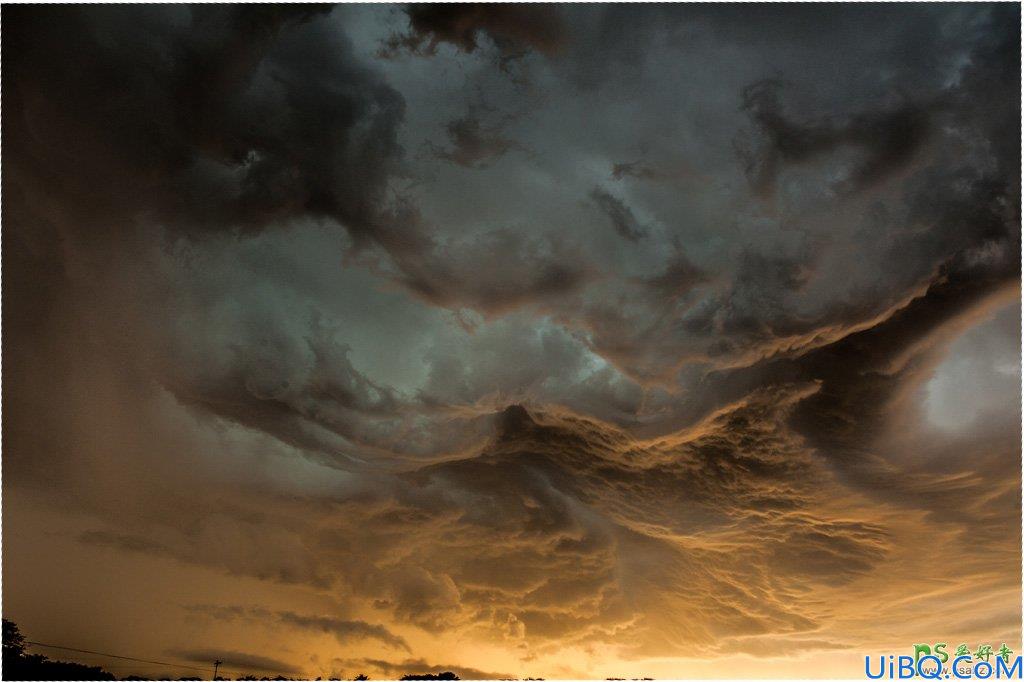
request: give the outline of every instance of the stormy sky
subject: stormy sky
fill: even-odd
[[[1020,6],[1015,4],[832,4],[3,6],[3,612],[32,640],[202,667],[219,657],[228,673],[384,677],[450,669],[465,677],[859,676],[865,652],[908,653],[913,642],[1021,644],[1020,309]],[[81,655],[120,674],[169,671]]]

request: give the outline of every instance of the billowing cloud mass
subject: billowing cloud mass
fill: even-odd
[[[32,640],[195,666],[218,660],[237,673],[354,677],[452,671],[463,677],[859,676],[865,653],[908,653],[913,642],[1020,643],[1020,14],[1015,4],[411,5],[5,6],[3,227],[5,612]]]
[[[408,28],[404,31],[395,31],[386,42],[387,49],[393,52],[401,48],[435,55],[440,44],[448,44],[463,52],[473,52],[480,46],[483,35],[505,56],[513,56],[525,49],[531,48],[549,56],[558,54],[567,38],[567,29],[556,5],[542,4],[439,3],[439,4],[411,4],[405,11],[408,17]]]

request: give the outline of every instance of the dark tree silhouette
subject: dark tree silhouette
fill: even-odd
[[[399,679],[404,681],[409,680],[434,680],[451,681],[460,680],[459,676],[450,671],[446,671],[439,674],[428,673],[420,674],[412,674],[406,675]]]
[[[17,625],[3,618],[2,625],[2,636],[3,640],[2,651],[3,676],[4,680],[115,680],[114,675],[97,666],[90,666],[69,662],[49,660],[46,656],[26,653],[25,648],[26,642]]]

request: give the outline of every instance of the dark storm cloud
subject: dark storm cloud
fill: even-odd
[[[123,253],[137,223],[154,223],[189,240],[178,253],[201,252],[220,232],[251,234],[298,219],[334,220],[344,227],[357,248],[376,247],[388,257],[381,273],[437,306],[473,307],[489,314],[576,290],[594,273],[567,245],[506,230],[459,242],[434,240],[413,206],[389,201],[388,184],[403,162],[396,132],[406,109],[402,96],[353,55],[347,39],[325,22],[323,7],[125,9],[41,8],[37,13],[13,9],[8,13],[13,58],[3,61],[9,89],[3,117],[11,133],[5,152],[20,163],[5,179],[5,211],[24,227],[12,236],[25,244],[8,262],[9,315],[26,321],[13,344],[59,345],[64,337],[45,326],[41,308],[66,306],[74,272]],[[211,289],[189,285],[190,295],[156,302],[191,319],[192,330],[177,339],[158,317],[153,332],[167,352],[158,362],[164,383],[184,402],[211,413],[271,433],[289,444],[330,457],[346,444],[372,447],[380,433],[372,423],[393,418],[403,408],[393,391],[366,378],[345,357],[347,351],[314,316],[299,328],[282,325],[276,310],[257,305],[236,321],[229,356],[201,376],[183,359],[201,354],[194,340],[203,319],[212,335],[225,328],[225,318],[209,317],[210,292],[224,285],[196,272]],[[74,74],[64,65],[77,54]],[[52,248],[65,239],[69,249]],[[53,370],[32,371],[37,378]]]
[[[174,234],[202,238],[215,232],[255,233],[273,224],[300,218],[331,218],[345,225],[357,245],[372,243],[400,250],[423,242],[410,232],[398,240],[383,203],[388,179],[401,154],[395,135],[405,107],[401,96],[355,59],[345,38],[324,27],[322,7],[210,8],[13,8],[6,15],[12,55],[3,62],[8,90],[2,117],[11,134],[4,150],[19,168],[5,176],[5,215],[15,216],[20,229],[10,234],[23,243],[5,273],[10,289],[8,316],[28,321],[13,342],[19,348],[32,345],[60,346],[64,336],[45,326],[45,309],[67,306],[80,282],[75,273],[94,266],[112,275],[118,254],[146,252],[134,233],[138,223],[156,223]],[[170,377],[184,398],[247,424],[260,415],[289,441],[317,448],[317,437],[302,432],[277,399],[289,386],[276,361],[257,358],[259,344],[238,342],[238,374],[202,396],[193,393],[195,377]],[[344,387],[329,380],[319,389],[353,408],[361,379],[352,374]],[[33,242],[68,245],[62,250],[32,248]],[[36,385],[50,370],[32,369]],[[318,69],[305,67],[312,58]]]
[[[403,153],[396,136],[406,108],[402,96],[353,56],[346,39],[321,20],[309,20],[314,10],[215,8],[163,10],[132,21],[129,12],[53,8],[33,14],[11,13],[11,42],[19,57],[4,62],[12,93],[4,114],[15,141],[8,153],[25,161],[8,178],[15,209],[57,202],[67,215],[56,220],[58,230],[72,232],[75,242],[98,244],[102,234],[143,217],[194,235],[203,231],[236,229],[249,232],[298,218],[334,219],[348,231],[356,247],[376,246],[389,256],[394,279],[444,306],[460,291],[476,291],[476,283],[450,264],[452,257],[470,258],[493,243],[471,246],[465,256],[434,240],[413,206],[390,198],[389,181],[401,170]],[[487,308],[495,296],[515,301],[573,287],[578,265],[547,263],[536,249],[517,237],[540,272],[526,275],[523,289],[499,294],[485,282],[467,304]],[[456,127],[456,144],[503,144],[493,133]],[[477,164],[500,150],[465,147],[456,157]],[[69,54],[85,54],[74,76],[61,67]],[[146,34],[146,41],[126,37],[128,31]],[[131,99],[117,95],[124,86],[133,90]],[[110,34],[117,39],[102,42],[97,36]],[[304,66],[312,60],[319,65],[315,71]]]
[[[851,169],[842,186],[849,191],[856,192],[883,181],[890,175],[907,166],[927,139],[931,123],[929,105],[904,103],[888,109],[858,113],[849,120],[837,122],[829,120],[797,122],[789,118],[783,109],[781,93],[785,84],[775,78],[751,84],[743,92],[743,109],[747,111],[766,140],[758,149],[742,151],[748,177],[758,192],[767,193],[773,189],[781,166],[806,162],[845,147],[861,150],[861,158]]]
[[[612,177],[617,180],[627,177],[632,177],[640,179],[651,180],[657,179],[659,176],[654,170],[638,161],[630,162],[615,163],[612,168]]]
[[[541,4],[524,5],[469,3],[439,3],[435,4],[412,4],[407,7],[409,26],[407,33],[390,36],[385,49],[391,52],[402,49],[434,55],[440,43],[447,43],[464,52],[473,52],[479,47],[479,34],[484,34],[491,39],[501,52],[508,55],[515,55],[526,49],[533,49],[550,57],[560,52],[569,34],[557,6]]]
[[[1019,43],[1018,29],[995,10],[985,16],[987,33],[968,47],[968,64],[956,78],[886,107],[854,101],[832,113],[833,119],[811,117],[799,123],[782,112],[777,81],[759,81],[745,90],[745,103],[766,138],[756,163],[766,162],[772,182],[781,169],[815,158],[834,165],[812,177],[795,175],[790,179],[785,236],[773,241],[756,239],[733,250],[729,271],[713,278],[702,294],[665,316],[663,303],[653,296],[635,302],[630,310],[603,301],[586,308],[581,322],[590,330],[593,349],[639,381],[665,380],[686,362],[703,361],[725,366],[749,363],[776,353],[798,352],[831,341],[892,314],[948,270],[968,261],[986,262],[979,271],[1010,279],[1020,276],[1011,256],[1019,250],[1019,127],[1007,123],[1019,110],[1006,100],[990,108],[980,93],[998,83],[1008,86],[1015,63],[1006,57],[1005,45]],[[818,189],[826,170],[837,179]],[[883,191],[897,200],[878,200]],[[871,265],[855,269],[858,258]]]
[[[922,295],[881,323],[798,357],[763,361],[744,369],[715,371],[703,378],[700,395],[711,403],[689,403],[695,410],[686,420],[723,401],[745,400],[750,391],[772,385],[813,384],[817,388],[796,403],[787,422],[845,483],[896,505],[907,505],[952,519],[959,513],[947,505],[948,496],[974,488],[981,482],[949,479],[947,472],[963,468],[963,463],[947,463],[945,473],[900,470],[890,459],[900,453],[883,454],[878,442],[894,413],[907,408],[901,404],[907,392],[927,378],[949,332],[971,322],[980,304],[981,309],[1009,299],[1019,291],[1013,280],[1015,265],[1012,260],[995,269],[991,263],[976,265],[964,263],[946,268],[941,279]]]
[[[402,272],[395,278],[414,294],[431,304],[457,310],[464,307],[489,315],[501,314],[519,307],[560,298],[578,291],[600,274],[576,244],[563,240],[557,235],[528,236],[519,231],[508,228],[498,228],[469,238],[453,239],[433,252],[402,261]]]
[[[451,121],[445,126],[450,144],[448,148],[434,146],[433,153],[436,157],[467,168],[485,168],[507,152],[518,147],[514,141],[504,136],[500,126],[488,126],[471,112],[465,116]]]
[[[547,309],[579,305],[572,297],[597,278],[586,253],[571,241],[500,229],[469,237],[439,238],[444,228],[422,218],[413,203],[389,201],[386,187],[403,162],[395,131],[405,111],[401,96],[347,53],[346,40],[306,16],[234,14],[238,9],[178,16],[179,25],[196,29],[187,38],[163,27],[154,37],[175,59],[134,58],[129,40],[120,48],[88,43],[89,30],[75,31],[76,48],[95,56],[98,64],[54,97],[28,94],[15,101],[45,102],[44,109],[32,112],[33,128],[40,131],[71,105],[81,81],[101,80],[102,69],[207,94],[177,99],[172,88],[145,88],[145,108],[165,112],[166,120],[134,115],[138,110],[115,104],[104,120],[75,117],[75,139],[96,139],[104,154],[75,153],[76,158],[127,160],[68,175],[57,187],[95,182],[98,187],[74,189],[118,210],[91,221],[105,225],[131,220],[133,203],[99,198],[116,188],[137,200],[138,210],[192,229],[215,225],[256,229],[270,222],[305,216],[333,218],[347,227],[357,244],[375,244],[388,256],[378,271],[430,303],[454,309],[471,308],[490,316],[541,302]],[[908,229],[909,243],[895,244],[892,253],[920,255],[885,296],[869,290],[863,301],[838,300],[834,294],[817,304],[830,312],[794,311],[796,300],[816,302],[803,292],[818,263],[821,246],[812,243],[796,254],[765,254],[760,246],[752,247],[725,293],[712,294],[687,311],[681,324],[667,317],[623,321],[629,328],[613,333],[602,313],[593,348],[636,377],[650,377],[649,362],[670,368],[691,357],[727,361],[775,344],[778,336],[812,337],[818,329],[860,322],[897,303],[964,240],[950,232],[948,250],[939,251],[945,240]],[[888,168],[907,167],[925,138],[903,128],[917,120],[914,107],[839,113],[838,122],[795,123],[777,109],[773,86],[763,83],[747,91],[747,104],[767,137],[769,158],[800,159],[844,146],[860,149],[864,158],[853,165],[853,180],[863,173],[882,183]],[[460,163],[480,165],[510,141],[486,135],[467,118],[455,122],[454,146],[445,152]],[[974,60],[961,83],[942,96],[961,103],[958,117],[973,124],[982,109],[956,93],[974,92],[1003,65],[996,51]],[[592,196],[624,239],[636,241],[649,232],[621,200],[598,188]],[[329,91],[322,80],[296,68],[316,50],[330,53],[326,78],[354,85],[342,91]],[[952,187],[991,180],[978,174],[984,158],[953,172],[924,169]],[[171,161],[140,172],[137,140],[157,139]],[[55,50],[9,66],[17,87],[62,52]],[[116,15],[78,16],[70,9],[53,22],[57,27],[108,21],[113,32],[124,28]],[[40,193],[43,179],[17,173],[16,189]],[[78,94],[78,100],[119,101],[100,86]],[[195,83],[195,60],[218,66],[202,75],[217,87]],[[769,261],[803,279],[771,277],[772,269],[751,267]],[[332,144],[310,143],[331,119]],[[639,304],[659,316],[666,308],[653,297]],[[632,361],[620,349],[645,346],[644,357]],[[71,135],[54,122],[54,138]],[[681,358],[666,357],[672,348],[684,348]],[[726,337],[707,342],[700,337],[723,332]],[[204,44],[204,31],[223,54]],[[43,157],[39,162],[58,167],[71,167]],[[601,340],[634,335],[609,346]],[[293,121],[294,111],[316,112]],[[34,35],[32,22],[24,22],[26,36]],[[595,328],[594,317],[575,321]],[[24,88],[40,87],[36,78]],[[992,150],[1013,147],[992,143]],[[503,256],[491,263],[489,253]]]
[[[873,82],[889,88],[894,76],[904,80],[909,92],[919,85],[931,86],[942,82],[941,64],[952,55],[936,47],[941,44],[956,49],[975,36],[967,32],[948,32],[946,21],[955,16],[955,20],[970,21],[993,10],[994,4],[972,9],[962,5],[939,13],[929,6],[916,7],[794,4],[779,9],[768,4],[744,6],[716,3],[695,4],[684,11],[669,4],[652,4],[636,7],[624,3],[583,6],[573,14],[587,39],[572,41],[570,78],[583,89],[598,89],[621,74],[632,78],[643,75],[648,66],[646,59],[653,51],[652,38],[682,45],[695,43],[706,37],[714,44],[739,49],[729,57],[730,61],[743,53],[755,55],[763,78],[780,72],[779,64],[789,63],[804,78],[826,79],[840,68],[849,78],[843,81],[847,86]],[[729,65],[714,61],[712,72],[719,76]],[[890,70],[881,75],[872,69],[881,62]],[[866,48],[863,36],[871,35],[875,42]],[[701,66],[706,70],[713,64],[705,61]]]
[[[802,404],[794,414],[794,424],[808,439],[811,445],[833,460],[836,466],[858,483],[880,495],[892,494],[904,500],[911,495],[919,505],[930,507],[928,496],[942,492],[941,482],[937,479],[913,492],[902,489],[898,482],[885,475],[889,465],[869,455],[870,445],[886,421],[886,410],[907,386],[920,382],[930,369],[929,355],[934,352],[924,340],[961,317],[966,316],[986,297],[1000,296],[1004,299],[1018,291],[1007,278],[974,270],[960,271],[949,269],[943,281],[930,287],[927,293],[893,316],[889,321],[810,354],[796,362],[801,370],[822,380],[822,390]],[[929,476],[921,475],[918,482],[924,484]]]
[[[211,649],[194,649],[184,650],[176,649],[167,651],[168,654],[190,662],[210,665],[211,661],[218,660],[222,661],[225,668],[240,668],[244,670],[253,670],[272,673],[287,674],[295,674],[298,669],[282,661],[261,655],[229,650]]]
[[[302,615],[291,612],[281,612],[279,618],[281,623],[305,629],[318,631],[334,635],[341,643],[353,639],[367,638],[377,640],[391,647],[411,651],[405,640],[392,634],[385,627],[378,625],[373,625],[360,621],[344,620],[326,616],[314,616]]]
[[[617,181],[632,179],[645,182],[664,183],[677,183],[703,179],[690,163],[680,160],[674,160],[670,163],[664,164],[655,164],[639,160],[630,162],[621,162],[612,164],[611,178]]]
[[[602,212],[607,216],[616,232],[623,238],[629,241],[636,242],[648,235],[648,229],[641,224],[627,205],[621,200],[600,187],[596,187],[590,192],[590,197]]]
[[[14,141],[9,153],[24,160],[10,181],[23,192],[60,201],[90,223],[88,230],[109,230],[144,213],[183,230],[225,229],[258,230],[273,222],[308,216],[332,217],[347,227],[357,241],[372,241],[397,249],[418,243],[419,237],[398,231],[382,208],[388,178],[402,154],[395,135],[405,107],[402,97],[354,59],[345,39],[312,18],[324,10],[314,6],[266,8],[186,7],[142,11],[56,7],[34,11],[11,9],[9,38],[17,56],[4,61],[11,95],[4,113]],[[76,60],[75,72],[63,68],[69,58]],[[312,57],[318,62],[316,71],[304,67]],[[327,141],[322,137],[326,125],[332,131]]]
[[[674,255],[667,263],[663,271],[657,274],[646,277],[641,280],[645,287],[651,290],[658,299],[669,301],[675,300],[686,295],[698,284],[707,281],[708,275],[688,259],[677,243]]]
[[[348,357],[349,348],[337,341],[337,332],[314,317],[307,326],[296,329],[275,325],[258,311],[252,310],[242,318],[236,336],[248,342],[233,345],[223,364],[209,367],[203,375],[181,370],[176,357],[170,353],[166,374],[167,385],[181,401],[203,410],[269,433],[294,446],[325,455],[335,454],[341,441],[357,446],[371,446],[375,440],[374,423],[396,418],[406,405],[391,389],[377,385],[354,368]]]
[[[284,626],[332,635],[342,644],[368,639],[378,641],[389,647],[410,651],[408,643],[401,637],[394,634],[381,625],[368,623],[364,621],[345,619],[332,616],[301,614],[291,611],[273,611],[259,607],[224,606],[208,605],[192,605],[184,608],[191,613],[223,621],[229,621],[242,619],[255,622],[271,620]]]

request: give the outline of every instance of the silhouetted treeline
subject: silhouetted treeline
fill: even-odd
[[[2,654],[3,676],[4,680],[116,680],[115,676],[99,667],[61,661],[53,661],[40,654],[30,654],[25,651],[25,641],[16,624],[5,619],[2,622]]]
[[[420,674],[408,674],[399,679],[403,681],[412,680],[438,680],[451,681],[460,680],[459,676],[452,672],[448,671],[437,674],[430,673]]]

